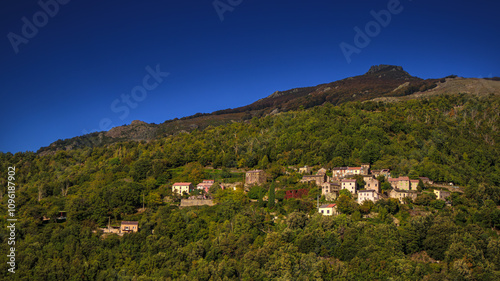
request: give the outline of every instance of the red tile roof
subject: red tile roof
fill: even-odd
[[[183,186],[190,185],[193,183],[189,182],[180,182],[178,183],[174,183],[173,186]]]

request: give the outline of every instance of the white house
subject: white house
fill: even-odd
[[[326,204],[320,206],[318,211],[323,215],[328,216],[336,215],[338,214],[336,206],[336,204]]]

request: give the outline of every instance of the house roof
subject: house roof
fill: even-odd
[[[367,192],[377,192],[374,190],[359,190],[358,193]]]
[[[215,184],[213,182],[211,183],[202,183],[204,182],[200,183],[196,186],[204,186],[202,187],[207,186],[209,187]]]
[[[322,178],[326,175],[304,175],[303,178]]]
[[[419,180],[410,180],[410,182],[417,182],[418,184]]]
[[[336,204],[323,204],[325,205],[321,205],[320,208],[332,208],[336,206]]]
[[[342,182],[356,182],[356,180],[354,179],[343,179]]]
[[[173,186],[183,186],[190,185],[193,183],[189,182],[177,182],[179,183],[174,183]]]
[[[138,225],[138,221],[122,221],[121,224],[124,225],[124,224],[131,225]]]
[[[349,171],[350,170],[361,170],[361,167],[347,167]]]

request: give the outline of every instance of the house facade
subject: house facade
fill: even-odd
[[[313,182],[318,186],[320,186],[327,181],[327,177],[324,173],[323,175],[304,175],[300,182],[305,183],[309,182]]]
[[[267,180],[266,173],[262,170],[254,170],[246,172],[245,183],[247,185],[259,185],[265,183]]]
[[[381,175],[385,177],[386,178],[388,178],[390,175],[390,170],[388,169],[382,169],[380,170],[371,170],[371,174],[376,178]]]
[[[325,216],[339,215],[338,214],[338,210],[337,212],[336,204],[326,204],[320,206],[318,212]]]
[[[411,184],[409,177],[399,177],[397,178],[389,178],[388,181],[391,185],[392,188],[402,190],[413,190]],[[416,185],[415,188],[414,190],[416,190]],[[417,180],[417,184],[418,186],[418,182]]]
[[[365,176],[364,178],[365,184],[366,182],[365,189],[368,190],[374,190],[378,193],[382,192],[381,191],[381,189],[380,184],[378,180],[370,176]]]
[[[338,197],[338,193],[340,189],[340,185],[341,184],[337,183],[326,182],[321,185],[322,196],[323,194],[327,200],[333,200],[337,198]]]
[[[355,194],[357,190],[357,184],[355,179],[343,179],[341,182],[341,189],[345,189],[349,191],[353,194]]]
[[[312,170],[312,168],[307,166],[306,166],[299,168],[299,173],[306,174],[310,174]]]
[[[172,192],[175,193],[180,194],[182,195],[185,191],[185,193],[189,193],[193,190],[193,186],[191,182],[181,182],[177,183],[173,183],[175,184],[172,186]]]
[[[397,199],[402,203],[404,204],[404,198],[408,197],[412,199],[412,200],[416,199],[417,195],[417,191],[403,190],[394,189],[389,192],[389,198],[393,198]]]
[[[445,199],[451,195],[451,192],[447,191],[438,190],[434,190],[434,194],[436,195],[436,199],[441,200],[447,200]]]
[[[136,221],[123,221],[121,222],[120,231],[122,233],[127,233],[138,232],[138,222]]]
[[[215,182],[214,180],[203,180],[203,182],[202,182],[197,185],[197,189],[199,190],[203,190],[206,193],[208,193],[210,188]]]
[[[410,190],[418,190],[418,188],[419,180],[410,180]]]
[[[326,175],[327,171],[327,169],[323,168],[321,168],[321,170],[320,168],[316,174],[319,175]]]
[[[364,200],[365,201],[371,201],[375,203],[376,202],[379,200],[379,194],[374,190],[362,190],[358,191],[358,204],[362,204]]]

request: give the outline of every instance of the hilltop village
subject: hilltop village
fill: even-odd
[[[286,186],[278,188],[274,192],[283,194],[280,199],[286,200],[310,198],[318,202],[317,207],[318,212],[327,216],[340,214],[336,202],[341,194],[354,200],[357,204],[362,205],[367,201],[374,203],[382,199],[395,199],[401,204],[407,204],[412,202],[427,189],[426,194],[430,193],[432,198],[444,201],[447,205],[451,204],[447,200],[452,191],[461,192],[459,188],[451,183],[447,184],[436,184],[427,177],[414,177],[404,176],[392,177],[389,169],[371,170],[369,164],[363,164],[358,167],[337,167],[330,169],[323,168],[316,169],[306,166],[298,168],[291,166],[287,168],[285,174],[289,176],[300,175],[299,188],[292,184],[290,188]],[[190,182],[176,182],[171,187],[173,197],[182,197],[180,207],[207,205],[213,205],[214,186],[222,190],[229,189],[233,190],[242,189],[251,197],[252,189],[269,184],[270,176],[265,170],[251,170],[245,172],[245,182],[237,182],[232,184],[206,179],[196,185]],[[270,195],[268,190],[266,195],[262,194],[266,190],[259,190],[260,194],[257,199],[264,199],[269,200]]]

